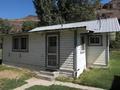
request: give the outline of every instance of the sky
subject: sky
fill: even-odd
[[[34,6],[32,2],[32,0],[0,0],[0,18],[9,19],[14,19],[21,18],[25,17],[29,15],[36,15]],[[102,0],[102,3],[106,3],[110,0]]]
[[[111,0],[104,0],[100,1],[103,3],[107,3]]]
[[[11,19],[20,18],[30,15],[35,15],[35,10],[34,6],[32,2],[32,0],[0,0],[0,18],[4,18]]]

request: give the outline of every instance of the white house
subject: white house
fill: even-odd
[[[61,74],[77,77],[88,67],[106,67],[108,66],[109,58],[109,33],[111,32],[115,32],[120,31],[120,27],[117,18],[112,18],[108,19],[105,19],[90,21],[81,22],[65,24],[55,25],[52,26],[38,27],[28,32],[15,34],[7,34],[2,36],[3,40],[3,63],[6,64],[10,65],[23,66],[37,70],[47,70],[58,71],[60,75]]]

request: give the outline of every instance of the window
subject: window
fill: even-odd
[[[21,52],[24,51],[28,51],[28,36],[26,35],[22,36],[13,36],[13,45],[12,45],[13,47],[13,51],[17,51]]]
[[[93,46],[101,46],[102,44],[102,35],[89,35],[88,40],[88,45]]]

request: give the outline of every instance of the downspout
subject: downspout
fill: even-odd
[[[74,71],[73,74],[74,72],[73,77],[76,78],[77,76],[77,53],[76,49],[77,45],[77,30],[74,30],[74,50],[73,63],[73,67]]]

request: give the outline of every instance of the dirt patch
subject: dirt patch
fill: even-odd
[[[0,79],[6,79],[4,78],[11,79],[19,79],[23,74],[19,72],[10,70],[3,70],[5,71],[0,71]]]

